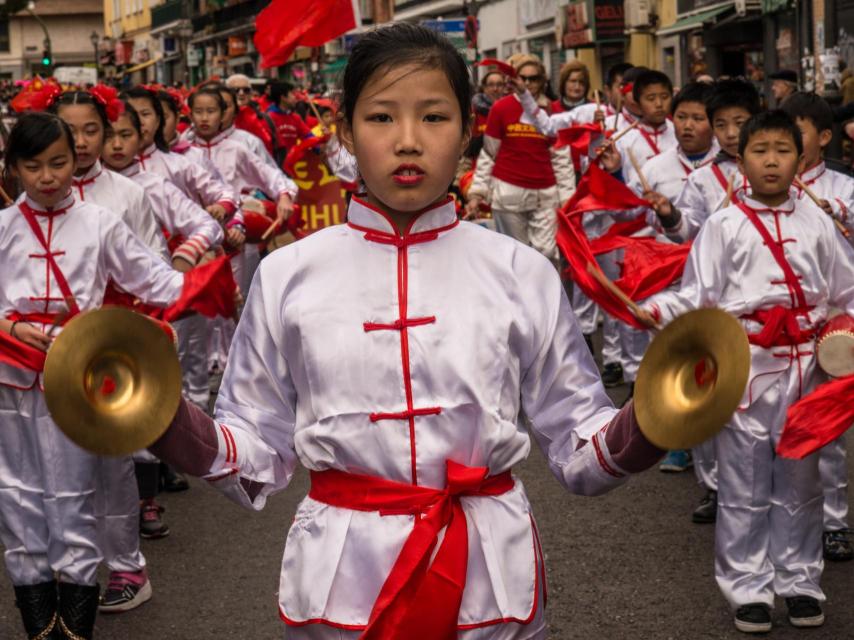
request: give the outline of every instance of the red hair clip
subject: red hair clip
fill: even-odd
[[[50,79],[46,81],[37,76],[36,78],[13,98],[9,105],[17,112],[20,113],[27,111],[35,111],[42,112],[48,109],[62,92],[61,88],[54,80]]]
[[[182,115],[189,115],[190,111],[188,105],[187,105],[181,92],[174,88],[166,88],[164,90],[170,97]]]
[[[103,84],[99,84],[89,90],[91,94],[105,109],[107,117],[110,122],[116,122],[120,116],[124,113],[124,104],[118,97],[118,91],[114,88]]]

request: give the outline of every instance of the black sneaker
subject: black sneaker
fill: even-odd
[[[140,537],[146,539],[156,539],[166,537],[170,532],[168,526],[162,522],[160,515],[164,510],[164,508],[151,499],[141,501],[140,518]]]
[[[170,492],[179,492],[189,490],[189,483],[184,475],[175,471],[172,467],[164,463],[160,463],[160,479],[161,489]]]
[[[798,596],[786,599],[788,610],[788,619],[792,626],[803,628],[818,627],[823,625],[825,621],[825,617],[822,609],[817,599],[809,596]]]
[[[738,608],[735,615],[735,623],[736,629],[744,633],[767,633],[771,631],[772,627],[770,608],[768,605],[760,603],[751,603]]]
[[[602,380],[605,387],[610,388],[618,386],[623,383],[623,370],[621,364],[617,363],[608,363],[604,365],[602,376]]]
[[[692,513],[692,522],[699,524],[706,524],[715,523],[716,519],[717,505],[717,491],[712,490],[708,490],[705,496],[703,497],[698,506]]]
[[[844,530],[838,531],[827,531],[823,533],[823,554],[825,559],[833,562],[849,561],[854,559],[854,549],[848,537],[848,531]]]

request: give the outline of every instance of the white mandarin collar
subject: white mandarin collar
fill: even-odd
[[[825,172],[826,168],[824,161],[821,161],[799,175],[800,180],[808,185],[818,179]]]
[[[152,156],[158,149],[155,144],[151,144],[138,155],[144,158],[148,158]]]
[[[438,232],[447,230],[456,225],[458,221],[454,200],[450,196],[445,199],[419,212],[404,235],[410,235],[428,232]],[[376,231],[383,234],[398,235],[398,231],[386,213],[370,204],[362,197],[352,197],[348,211],[348,224],[356,229]]]
[[[785,202],[776,207],[771,207],[750,197],[746,197],[744,200],[744,204],[758,213],[781,213],[790,214],[794,212],[795,206],[795,201],[790,195]]]
[[[210,140],[206,141],[197,134],[194,134],[193,140],[193,144],[200,147],[207,148],[213,147],[225,139],[231,134],[231,130],[220,131],[220,132]]]
[[[103,168],[100,160],[96,160],[95,162],[84,175],[72,178],[75,185],[92,183],[102,172]]]
[[[22,202],[26,203],[33,211],[40,213],[61,213],[67,210],[74,205],[75,201],[72,191],[70,189],[67,195],[53,207],[47,208],[31,199],[28,195],[24,194],[17,202],[19,204]]]
[[[138,175],[142,170],[141,163],[137,159],[123,169],[117,172],[126,177],[132,177]]]

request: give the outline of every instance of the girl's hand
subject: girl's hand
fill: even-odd
[[[226,215],[226,210],[222,205],[218,204],[214,204],[207,207],[206,206],[206,210],[216,221],[221,222],[225,219]]]
[[[479,208],[482,201],[481,197],[475,195],[470,197],[465,206],[464,214],[463,218],[466,220],[476,219],[480,210]]]
[[[597,155],[603,169],[610,173],[613,173],[620,169],[622,163],[622,159],[614,143],[610,141],[607,141],[596,150]]]
[[[46,352],[52,341],[51,337],[27,323],[23,322],[16,322],[9,335],[32,347],[40,350]]]
[[[654,210],[659,218],[670,218],[673,214],[673,206],[669,199],[661,194],[654,191],[648,191],[643,194],[643,198],[647,200],[651,203]]]
[[[286,194],[282,194],[279,198],[277,205],[276,216],[276,220],[280,226],[291,216],[294,210],[294,206],[290,196]]]
[[[240,250],[245,242],[245,234],[235,228],[231,228],[226,231],[226,242],[231,246],[239,250]]]

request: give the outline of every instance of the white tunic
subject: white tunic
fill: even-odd
[[[799,175],[801,182],[820,198],[827,200],[832,208],[834,217],[842,223],[847,228],[854,239],[854,178],[839,172],[827,168],[823,161]],[[800,200],[809,199],[805,191],[793,184],[792,188],[795,195]]]
[[[150,248],[165,258],[169,256],[166,242],[158,226],[151,204],[146,198],[145,191],[131,180],[117,173],[104,168],[100,161],[96,161],[84,175],[73,179],[72,193],[80,200],[93,202],[119,217]]]
[[[122,171],[122,175],[131,179],[143,188],[152,206],[159,225],[172,236],[179,235],[186,239],[175,255],[185,258],[193,265],[211,247],[221,244],[224,236],[220,225],[203,209],[184,195],[178,188],[158,174],[141,170],[141,164],[134,162]]]
[[[230,137],[227,131],[219,134],[207,143],[198,137],[193,142],[193,146],[200,149],[211,162],[220,172],[226,182],[236,193],[247,193],[256,188],[261,190],[270,198],[274,200],[286,193],[294,199],[299,191],[297,185],[279,170],[263,163],[244,146]]]
[[[508,470],[529,456],[529,427],[519,416],[523,410],[554,474],[570,491],[597,495],[626,481],[605,471],[610,456],[605,445],[576,448],[581,438],[600,443],[603,428],[615,415],[552,264],[533,249],[473,224],[458,222],[452,201],[430,208],[416,219],[406,237],[422,241],[396,248],[397,234],[386,215],[353,198],[347,224],[328,228],[268,255],[258,269],[233,343],[216,407],[220,453],[212,468],[211,482],[235,501],[260,510],[268,495],[286,487],[298,462],[312,470],[337,469],[436,488],[446,487],[446,460],[489,468],[489,476]],[[336,508],[307,498],[300,505],[286,542],[279,597],[282,614],[291,622],[322,621],[364,626],[383,582],[412,527],[413,517]],[[528,618],[535,604],[535,565],[538,552],[529,505],[520,481],[512,490],[499,496],[461,498],[468,521],[468,576],[459,617],[460,625]],[[243,489],[242,480],[264,484],[254,501]],[[460,270],[460,258],[479,268]]]
[[[682,191],[673,203],[682,215],[677,225],[667,230],[667,235],[677,242],[683,242],[694,238],[707,219],[726,204],[729,176],[733,176],[732,200],[742,200],[749,192],[749,185],[746,178],[739,170],[737,163],[721,152],[714,161],[698,169],[691,174]],[[721,176],[716,175],[715,166],[719,169]]]
[[[691,309],[717,306],[738,318],[779,305],[792,308],[792,296],[778,264],[757,230],[739,207],[732,205],[708,218],[694,241],[683,273],[681,291],[665,292],[652,297],[644,306],[661,317],[663,325]],[[787,260],[800,281],[808,306],[813,307],[807,317],[799,316],[801,329],[818,329],[827,318],[830,306],[854,315],[854,249],[842,240],[828,216],[810,202],[790,200],[774,210],[748,197],[745,204],[757,211],[760,222],[768,228],[772,238],[782,243]],[[751,365],[750,380],[741,403],[745,409],[797,361],[805,375],[815,364],[814,348],[808,343],[796,347],[784,346],[767,349],[751,344]],[[759,333],[762,327],[760,323],[744,318],[742,323],[749,334]]]
[[[88,201],[82,203],[71,195],[50,213],[36,216],[48,245],[81,311],[101,307],[108,281],[113,281],[126,291],[153,305],[167,306],[179,298],[183,283],[183,274],[173,270],[155,254],[113,213]],[[66,305],[53,273],[46,265],[45,248],[41,245],[18,207],[24,196],[14,206],[0,210],[0,308],[0,316],[7,317],[12,313],[64,313]],[[41,375],[0,363],[0,384],[21,389],[31,388],[37,381],[41,386]],[[30,199],[25,200],[35,210],[44,210]],[[41,330],[47,330],[49,325],[34,323]]]
[[[674,127],[671,121],[667,120],[657,128],[642,122],[637,127],[626,134],[615,143],[621,157],[623,178],[627,184],[640,181],[630,159],[630,153],[633,155],[639,166],[644,167],[647,162],[662,153],[678,146]]]
[[[222,132],[230,139],[244,146],[266,164],[275,169],[280,170],[261,139],[248,131],[236,127],[233,125]],[[195,129],[189,128],[182,136],[185,140],[191,143],[196,140]]]
[[[173,183],[191,199],[205,207],[215,204],[224,204],[234,209],[238,207],[239,197],[226,183],[208,169],[203,163],[193,162],[191,158],[179,153],[164,153],[154,145],[151,146],[138,155],[143,170],[156,173]]]

